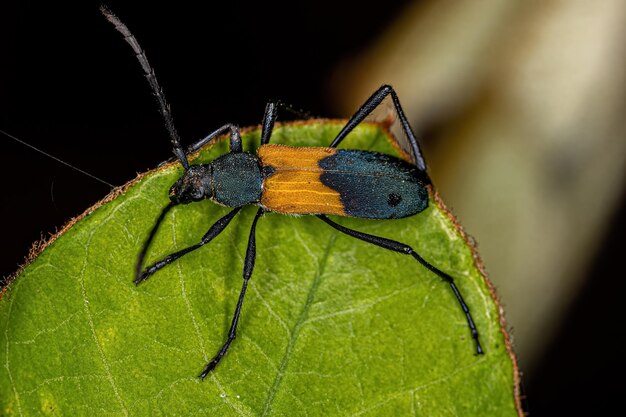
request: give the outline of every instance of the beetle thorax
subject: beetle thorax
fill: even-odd
[[[261,170],[258,157],[253,154],[242,152],[232,152],[218,158],[211,162],[212,184],[212,200],[219,204],[230,207],[240,207],[244,205],[257,203],[261,200],[262,184]]]

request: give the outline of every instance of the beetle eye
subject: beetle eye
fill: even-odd
[[[203,199],[204,193],[203,189],[198,188],[194,188],[193,191],[193,199],[195,200],[199,200]]]

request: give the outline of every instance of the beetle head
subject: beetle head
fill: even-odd
[[[211,172],[210,165],[191,165],[183,174],[181,178],[170,188],[169,196],[173,204],[186,204],[204,199],[210,197],[211,193]]]

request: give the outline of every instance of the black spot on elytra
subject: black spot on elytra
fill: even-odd
[[[395,207],[402,201],[402,197],[399,195],[394,193],[390,193],[388,196],[388,198],[387,202],[389,206],[394,207]]]
[[[423,182],[417,175],[420,171],[414,166],[401,159],[388,155],[365,151],[338,149],[336,153],[321,159],[318,164],[323,171],[320,176],[320,182],[338,192],[346,215],[353,217],[376,219],[404,218],[418,213],[426,208],[428,204],[428,191],[425,187]]]

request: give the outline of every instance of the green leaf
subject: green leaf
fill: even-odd
[[[293,217],[269,213],[260,219],[257,230],[258,257],[239,325],[238,337],[219,366],[202,382],[197,376],[225,340],[242,281],[241,276],[249,229],[256,207],[247,207],[216,240],[158,272],[140,286],[133,285],[133,273],[138,251],[162,208],[168,203],[168,188],[182,174],[179,164],[171,163],[143,175],[64,230],[6,287],[0,302],[0,415],[58,415],[373,416],[429,415],[442,416],[518,416],[517,371],[492,288],[481,273],[472,249],[434,194],[427,210],[411,218],[385,221],[337,218],[345,226],[407,243],[435,265],[454,276],[474,316],[486,354],[477,356],[464,316],[449,286],[410,257],[344,236],[312,216]],[[150,250],[147,263],[195,243],[227,209],[207,201],[175,207],[165,219]],[[341,126],[341,122],[313,121],[280,126],[274,131],[273,143],[313,146],[329,143]],[[383,129],[375,125],[363,125],[344,142],[346,147],[394,152]],[[202,151],[196,161],[208,161],[228,151],[224,140]],[[253,129],[244,134],[244,142],[250,150],[259,144],[259,130]]]

